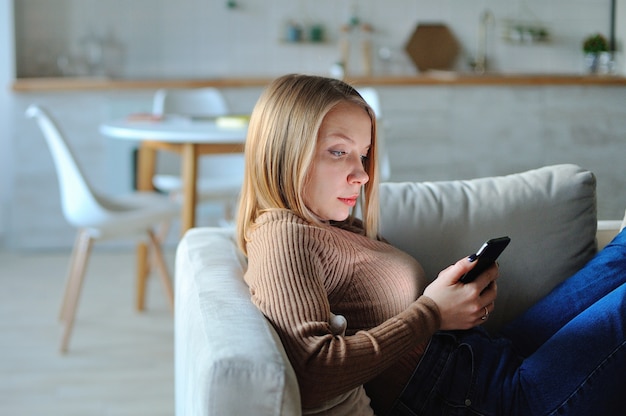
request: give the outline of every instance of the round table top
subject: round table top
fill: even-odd
[[[100,132],[105,136],[117,139],[134,140],[151,140],[178,143],[244,143],[247,132],[247,123],[241,122],[242,118],[233,116],[232,118],[225,117],[209,118],[205,117],[171,116],[161,117],[146,116],[142,117],[133,117],[107,122],[100,125]]]

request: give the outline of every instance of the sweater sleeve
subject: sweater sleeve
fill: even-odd
[[[417,346],[426,342],[438,328],[440,323],[439,311],[432,300],[422,296],[402,312],[371,329],[358,331],[352,335],[344,336],[333,335],[330,326],[331,311],[323,276],[328,272],[325,259],[332,247],[324,237],[324,231],[306,224],[278,221],[257,229],[248,245],[249,263],[246,280],[250,287],[252,299],[277,330],[298,378],[304,407],[313,406],[320,402],[331,399],[369,381]]]

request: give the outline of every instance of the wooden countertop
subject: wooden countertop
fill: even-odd
[[[349,82],[355,85],[401,86],[422,85],[497,86],[526,86],[553,85],[574,86],[585,85],[608,86],[626,86],[626,77],[614,75],[541,74],[476,74],[439,71],[417,75],[394,76],[358,77],[348,78]],[[214,87],[222,88],[231,87],[262,87],[268,84],[272,78],[224,78],[202,79],[122,79],[90,78],[23,78],[15,80],[11,87],[14,92],[24,92],[86,90],[120,90],[143,89]]]

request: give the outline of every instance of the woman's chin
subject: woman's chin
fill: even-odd
[[[334,211],[330,210],[326,210],[326,212],[322,213],[314,213],[315,216],[322,221],[333,221],[338,222],[345,221],[349,217],[351,210],[349,209],[337,209]]]
[[[340,221],[345,221],[349,216],[350,212],[349,211],[344,213],[336,215],[334,219],[333,217],[333,221],[342,222]]]

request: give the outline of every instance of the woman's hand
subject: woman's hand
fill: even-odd
[[[475,263],[470,262],[468,258],[463,258],[456,263],[441,271],[438,276],[424,291],[424,295],[432,299],[438,306],[441,316],[441,330],[447,330],[468,329],[484,322],[495,306],[494,302],[497,295],[497,287],[496,280],[499,276],[498,267],[495,263],[471,283],[464,284],[458,281],[465,273],[473,267]]]

